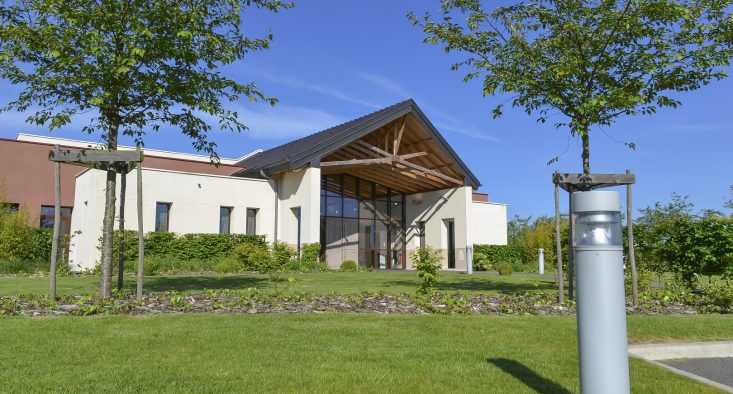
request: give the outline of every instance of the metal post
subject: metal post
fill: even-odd
[[[466,250],[467,272],[469,275],[473,273],[473,265],[472,261],[473,257],[473,250],[471,246],[467,246]]]
[[[60,187],[61,182],[60,177],[60,162],[54,162],[54,181],[55,197],[54,218],[53,233],[51,257],[49,277],[49,298],[54,301],[56,297],[56,275],[59,251],[60,223],[61,219],[60,208],[60,200],[61,198]],[[54,149],[56,152],[60,149],[59,145],[56,145]]]
[[[619,193],[610,191],[591,191],[572,193],[574,211],[570,215],[576,215],[576,242],[575,251],[577,274],[577,316],[580,381],[581,393],[606,394],[630,393],[627,345],[626,314],[624,293],[623,250],[620,217]]]
[[[538,272],[540,275],[544,275],[544,249],[539,247],[538,252]]]

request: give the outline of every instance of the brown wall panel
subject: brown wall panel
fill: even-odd
[[[29,211],[32,225],[39,226],[40,205],[54,205],[54,178],[53,163],[48,160],[49,151],[53,149],[53,145],[34,142],[21,141],[8,139],[0,139],[0,184],[4,191],[8,202],[17,203]],[[188,160],[150,156],[146,156],[142,167],[188,172],[222,175],[230,175],[241,168],[229,165],[222,165],[216,167],[208,163]],[[85,169],[81,167],[61,164],[61,205],[67,207],[73,207],[75,184],[75,176]],[[67,147],[71,149],[80,149],[75,147]]]

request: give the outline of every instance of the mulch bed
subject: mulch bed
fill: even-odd
[[[573,302],[557,303],[550,293],[470,295],[452,294],[437,294],[430,297],[407,295],[390,295],[365,293],[354,295],[317,295],[298,293],[255,291],[211,291],[203,293],[188,294],[170,293],[146,293],[141,303],[137,302],[133,295],[117,295],[107,301],[88,296],[65,296],[52,303],[45,296],[22,296],[0,297],[0,315],[31,316],[144,315],[187,313],[254,314],[352,313],[397,314],[456,314],[479,315],[575,315],[575,306]],[[698,314],[695,308],[682,304],[650,301],[636,308],[627,305],[628,314]]]

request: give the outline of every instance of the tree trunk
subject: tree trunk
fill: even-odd
[[[110,297],[111,287],[112,247],[113,241],[114,223],[116,204],[116,171],[111,163],[107,170],[105,200],[105,205],[102,236],[101,276],[100,281],[100,297],[105,299]],[[110,127],[108,138],[108,150],[113,151],[117,150],[117,137],[119,124],[113,124]]]
[[[583,151],[582,152],[583,172],[586,176],[590,175],[590,166],[589,159],[590,155],[589,150],[589,131],[586,127],[584,131],[583,129],[580,134],[582,139],[582,147]]]

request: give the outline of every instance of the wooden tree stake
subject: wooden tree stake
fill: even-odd
[[[137,210],[138,232],[138,256],[137,279],[137,286],[136,293],[138,302],[142,301],[143,291],[143,280],[144,258],[144,248],[143,225],[143,204],[142,197],[143,199],[142,184],[142,161],[137,163]],[[140,151],[139,147],[137,151]],[[142,154],[140,156],[142,160]]]
[[[121,172],[120,197],[120,202],[119,225],[120,235],[118,268],[117,289],[119,292],[123,287],[123,282],[125,255],[126,242],[125,237],[125,208],[126,186],[126,172]]]
[[[556,245],[557,267],[558,289],[558,299],[561,304],[564,300],[564,288],[563,277],[562,260],[561,245],[560,216],[559,189],[559,186],[556,182],[555,187],[555,223]]]
[[[638,304],[638,287],[637,280],[638,280],[635,261],[635,252],[633,232],[633,220],[632,216],[633,212],[632,205],[632,185],[628,184],[626,187],[627,195],[627,230],[628,252],[632,281],[632,301],[635,308]],[[631,170],[626,170],[626,174],[631,174]]]
[[[573,239],[573,231],[572,214],[573,210],[572,199],[572,193],[568,193],[569,212],[568,215],[569,224],[568,231],[568,273],[567,273],[569,281],[568,282],[568,299],[573,301],[574,297],[574,291],[575,271],[574,262]]]
[[[49,277],[50,278],[49,297],[51,300],[55,300],[56,296],[56,279],[57,261],[59,253],[59,248],[60,226],[61,216],[60,212],[61,186],[60,163],[54,163],[55,197],[54,218],[53,233],[51,257]],[[60,147],[56,145],[54,150],[58,151]]]

